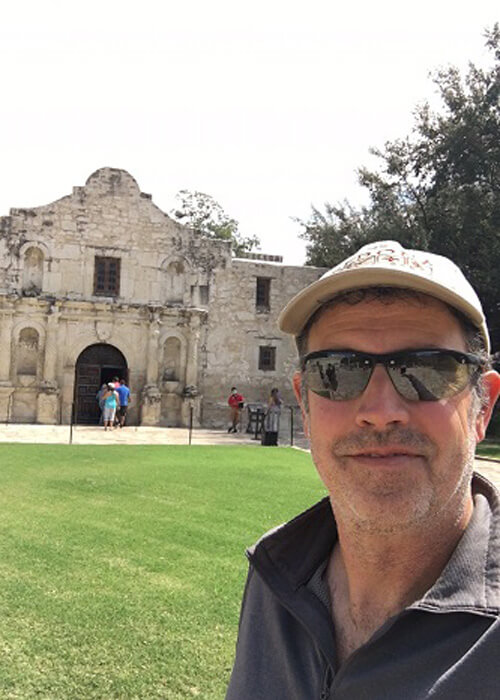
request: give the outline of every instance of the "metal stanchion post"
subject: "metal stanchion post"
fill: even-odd
[[[290,445],[293,446],[294,442],[293,443],[294,437],[294,408],[292,405],[290,408]]]
[[[7,406],[6,421],[6,425],[8,425],[10,420],[11,412],[11,408],[12,404],[13,394],[10,394],[8,398]]]
[[[258,439],[259,425],[259,418],[260,416],[258,408],[256,411],[255,420],[255,429],[254,438],[252,438],[256,440]]]
[[[73,436],[73,432],[74,412],[74,402],[72,402],[71,407],[70,426],[69,442],[70,446],[72,444]]]
[[[190,408],[189,421],[189,445],[191,445],[192,439],[193,418],[193,407],[191,404]]]

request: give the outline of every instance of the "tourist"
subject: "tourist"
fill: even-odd
[[[103,414],[104,430],[113,429],[117,409],[120,405],[119,396],[114,384],[114,382],[109,382],[108,387],[103,396],[104,401]]]
[[[278,388],[273,388],[269,397],[267,410],[264,419],[262,435],[262,445],[267,446],[276,446],[278,442],[279,425],[282,401]]]
[[[126,384],[125,380],[121,378],[119,385],[116,389],[119,397],[119,402],[120,404],[117,410],[118,424],[120,428],[124,427],[128,409],[128,406],[131,401],[130,396],[130,390]]]
[[[104,395],[108,389],[108,385],[104,382],[96,394],[96,399],[98,403],[100,412],[99,420],[99,424],[102,425],[103,421]]]
[[[228,403],[230,407],[230,416],[231,424],[228,430],[228,433],[236,433],[238,429],[238,425],[240,417],[241,410],[244,406],[245,398],[240,394],[239,394],[236,387],[231,387],[231,393],[228,399]]]

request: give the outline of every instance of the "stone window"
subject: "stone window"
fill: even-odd
[[[276,366],[276,346],[259,346],[259,370],[270,371],[275,370]]]
[[[207,306],[209,302],[209,285],[191,285],[191,303],[196,306]]]
[[[257,277],[256,284],[256,310],[259,312],[266,312],[270,311],[270,293],[271,279],[266,277]]]
[[[209,286],[207,285],[200,285],[199,288],[199,294],[200,304],[203,305],[208,305],[209,301]]]
[[[95,256],[94,288],[94,295],[107,296],[119,296],[120,288],[120,258],[100,257]]]

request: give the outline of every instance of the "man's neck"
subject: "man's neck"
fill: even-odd
[[[327,574],[337,641],[338,660],[341,664],[378,629],[389,619],[423,596],[440,576],[469,521],[472,513],[472,504],[468,504],[461,518],[457,521],[418,532],[408,533],[386,534],[354,532],[338,523],[339,539],[332,552],[327,570]]]

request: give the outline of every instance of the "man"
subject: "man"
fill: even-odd
[[[126,384],[125,380],[123,378],[119,380],[119,385],[116,389],[119,397],[120,405],[117,411],[117,415],[119,427],[123,429],[125,422],[129,404],[131,400],[130,397],[130,390]]]
[[[228,430],[228,433],[236,433],[238,427],[240,412],[244,405],[244,397],[238,392],[236,387],[232,387],[230,395],[228,399],[228,403],[230,407],[230,414],[231,424]]]
[[[488,368],[489,336],[479,299],[461,272],[449,259],[420,251],[405,250],[398,243],[388,241],[369,244],[294,297],[280,314],[280,329],[296,336],[301,367],[293,380],[314,462],[329,496],[287,524],[265,535],[248,553],[250,568],[243,602],[236,656],[226,700],[340,700],[390,700],[498,698],[500,683],[500,507],[499,494],[487,480],[473,473],[474,447],[482,440],[500,389],[500,376]]]

